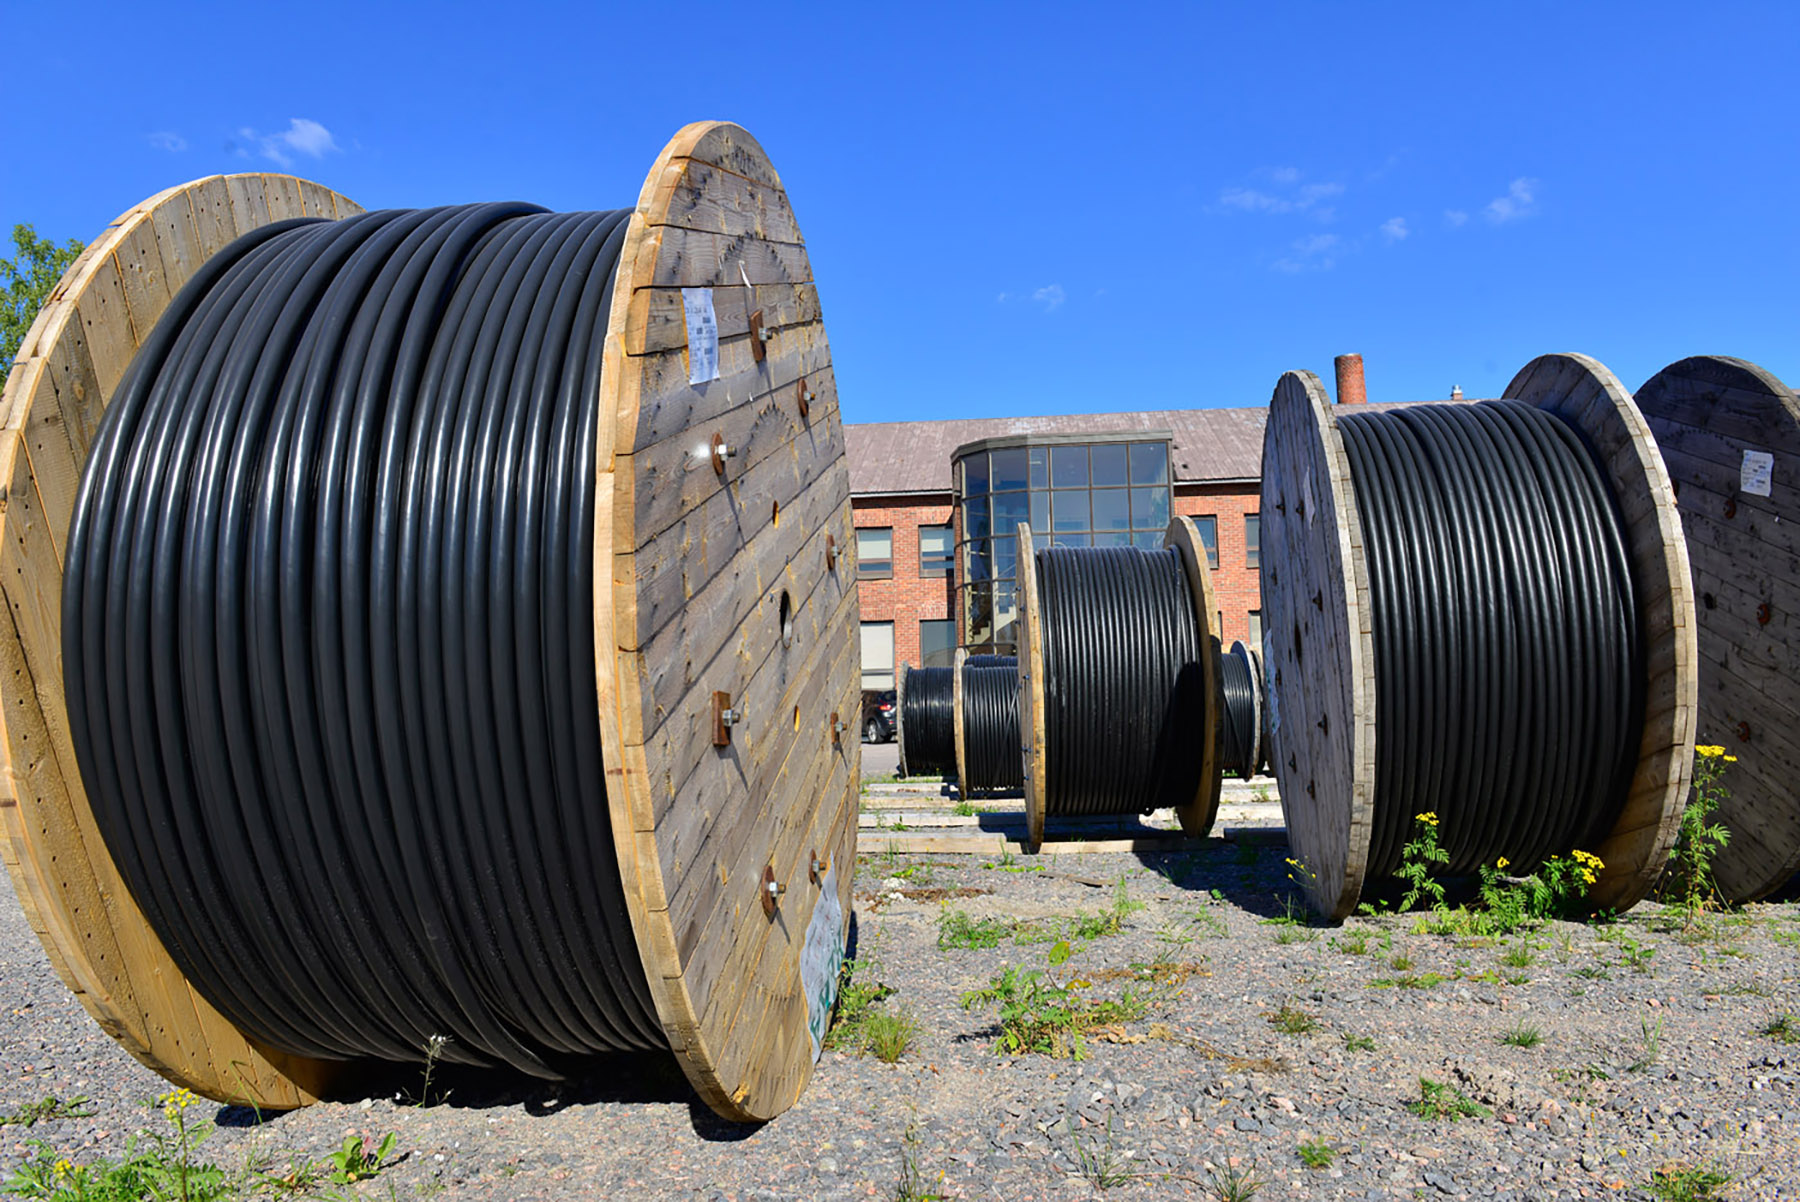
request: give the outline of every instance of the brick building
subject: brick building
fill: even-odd
[[[979,476],[956,460],[988,455],[999,473],[1002,455],[1021,457],[1031,473],[1011,496],[1030,514],[1035,540],[1144,542],[1146,527],[1167,525],[1154,506],[1172,503],[1173,512],[1195,518],[1213,553],[1213,578],[1225,642],[1261,640],[1257,556],[1261,442],[1267,407],[848,425],[845,429],[858,547],[865,688],[890,688],[897,664],[948,664],[956,645],[1005,649],[1009,599],[1001,591],[1010,573],[1002,557],[1014,512],[1000,512],[1001,481],[996,474],[992,529],[987,509],[969,522],[989,488],[985,458]],[[1056,488],[1063,490],[1061,459],[1073,460],[1080,447],[1090,447],[1094,474],[1066,491],[1091,515],[1085,522],[1050,518],[1050,501],[1063,499],[1048,476],[1053,456],[1058,459]],[[1101,463],[1121,456],[1131,446],[1130,473],[1155,466],[1151,446],[1167,445],[1166,499],[1159,501],[1151,475],[1109,479]],[[1117,530],[1109,529],[1102,498],[1118,495]],[[969,579],[971,565],[996,583]],[[989,563],[973,553],[986,549]]]

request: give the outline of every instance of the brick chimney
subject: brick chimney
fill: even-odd
[[[1337,386],[1336,403],[1343,405],[1367,403],[1362,356],[1357,353],[1338,355],[1334,360]]]

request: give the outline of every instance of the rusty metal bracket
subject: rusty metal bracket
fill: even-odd
[[[834,534],[828,532],[826,537],[825,552],[825,560],[828,571],[835,571],[837,556]]]
[[[749,315],[749,330],[751,337],[751,348],[754,360],[760,364],[766,357],[766,341],[772,332],[765,332],[763,310],[757,309]]]
[[[1766,625],[1771,621],[1772,616],[1772,612],[1770,603],[1765,601],[1759,605],[1757,612],[1757,619],[1759,624]]]
[[[809,418],[810,404],[813,398],[813,394],[806,380],[803,378],[796,382],[796,402],[799,413],[803,421]]]
[[[718,747],[728,746],[731,741],[731,728],[741,722],[743,718],[742,711],[731,708],[731,696],[728,692],[715,691],[712,695],[713,746]]]
[[[772,919],[776,914],[781,896],[786,892],[785,887],[778,885],[771,865],[766,865],[761,878],[761,902],[766,915]]]

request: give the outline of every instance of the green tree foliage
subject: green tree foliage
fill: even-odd
[[[40,307],[49,296],[64,272],[83,250],[83,244],[72,239],[60,246],[47,239],[40,238],[31,224],[17,224],[13,231],[13,241],[17,254],[13,259],[0,258],[0,346],[0,380],[4,379]]]

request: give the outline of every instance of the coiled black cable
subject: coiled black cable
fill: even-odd
[[[1594,454],[1568,422],[1522,402],[1502,401],[1468,405],[1416,405],[1385,412],[1338,414],[1355,489],[1370,577],[1377,694],[1376,788],[1369,870],[1391,874],[1417,814],[1435,812],[1449,872],[1467,872],[1504,856],[1523,868],[1600,840],[1621,807],[1637,756],[1645,683],[1624,523]]]
[[[1018,673],[1016,656],[970,656],[964,661],[962,687],[966,780],[960,782],[965,792],[1019,789],[1023,784],[1023,759],[1018,703]]]
[[[276,1049],[313,1058],[421,1060],[437,1036],[445,1059],[557,1077],[568,1058],[624,1049],[666,1049],[625,907],[607,810],[593,659],[594,464],[602,351],[629,212],[551,214],[521,204],[493,204],[272,224],[221,250],[182,289],[131,364],[102,423],[82,480],[65,556],[63,650],[71,734],[98,825],[133,895],[189,980],[246,1034]]]
[[[1259,712],[1256,695],[1255,667],[1242,644],[1236,644],[1231,651],[1219,656],[1224,707],[1222,726],[1221,759],[1224,770],[1235,772],[1245,779],[1254,775],[1259,767],[1260,753],[1258,734]]]
[[[899,725],[900,759],[909,775],[955,775],[957,766],[954,731],[954,669],[947,667],[909,667],[905,669]]]
[[[1211,719],[1200,657],[1205,649],[1184,567],[1175,549],[1045,547],[1036,553],[1044,664],[1045,728],[1045,812],[1051,815],[1144,813],[1193,803],[1200,781],[1200,756],[1193,754],[1195,732]]]

